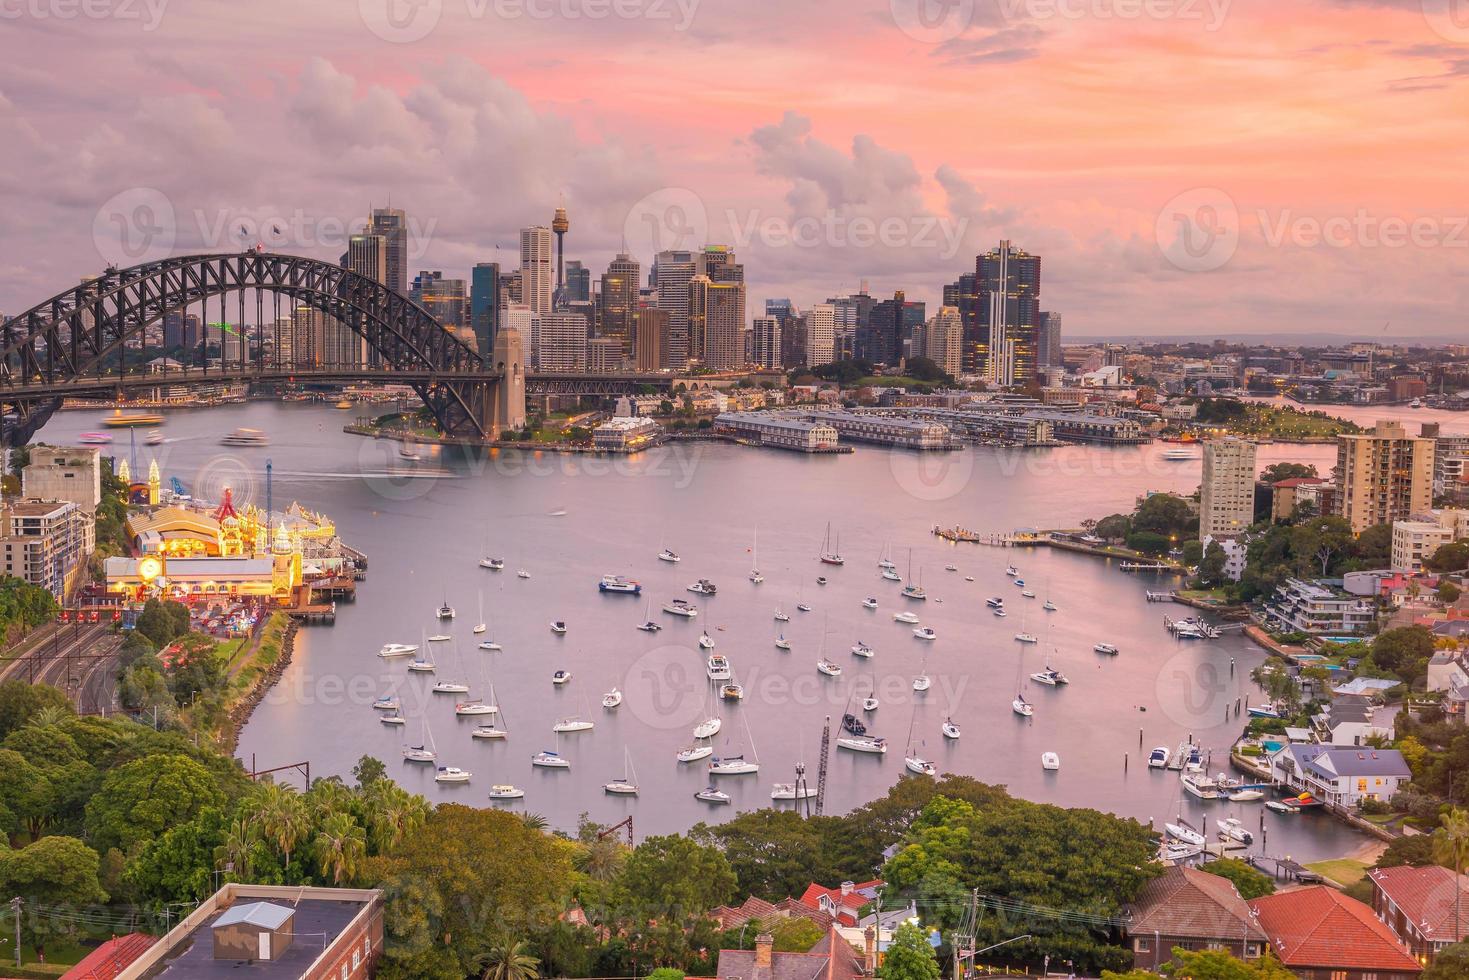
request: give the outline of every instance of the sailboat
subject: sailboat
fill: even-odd
[[[625,772],[624,776],[604,784],[604,792],[613,795],[629,795],[636,796],[638,792],[638,784],[629,749],[624,746]]]
[[[508,726],[504,725],[505,719],[503,712],[498,711],[498,706],[493,685],[490,688],[489,703],[496,706],[497,710],[493,720],[485,724],[477,725],[471,733],[471,737],[477,739],[495,740],[507,738],[508,734]],[[496,721],[501,723],[497,725]]]
[[[419,745],[405,746],[403,750],[404,761],[418,763],[433,763],[437,758],[431,730],[425,718],[422,723],[422,739]]]
[[[878,561],[877,565],[880,569],[887,570],[895,570],[896,566],[894,562],[892,562],[888,556],[888,550],[889,546],[888,542],[884,542],[883,548]]]
[[[911,549],[909,549],[908,570],[907,574],[908,582],[902,589],[902,594],[904,598],[916,600],[926,600],[927,596],[921,584],[922,572],[920,567],[919,579],[916,584],[912,581],[911,562]]]
[[[931,688],[931,679],[926,670],[927,657],[925,656],[919,675],[916,676],[912,684],[912,689],[916,692],[925,692]]]
[[[844,565],[845,560],[840,553],[840,537],[838,532],[835,546],[832,545],[831,526],[829,521],[826,526],[826,531],[819,559],[822,563],[837,566]]]
[[[764,580],[764,575],[759,571],[758,558],[758,528],[756,528],[754,535],[754,542],[752,546],[752,567],[749,576],[749,580],[754,584],[761,584]]]
[[[745,759],[743,754],[728,756],[722,758],[717,756],[709,763],[708,770],[711,776],[724,775],[741,775],[757,773],[760,767],[752,734],[746,721],[745,725],[747,742],[751,751],[751,759]]]
[[[487,627],[483,612],[483,598],[482,591],[479,595],[478,607],[479,611],[478,621],[471,631],[476,635],[485,634]]]
[[[420,649],[419,652],[415,653],[407,668],[410,672],[433,673],[436,668],[434,662],[428,658],[426,652]]]
[[[907,748],[904,761],[907,769],[915,774],[931,776],[935,776],[937,772],[935,765],[919,756],[915,749],[913,741],[913,732],[916,720],[916,701],[910,714],[910,725],[907,740]]]
[[[651,619],[651,599],[649,599],[645,609],[645,621],[636,627],[641,631],[652,633],[661,630],[661,625]]]
[[[713,754],[713,748],[707,739],[695,741],[692,745],[680,750],[676,756],[678,763],[690,763],[704,759]]]
[[[774,616],[774,619],[779,622],[789,622],[791,617],[788,613],[784,612],[780,605],[778,603],[776,609]]]
[[[464,694],[469,692],[469,685],[461,680],[440,680],[435,683],[431,689],[433,694]],[[455,672],[462,675],[462,668],[458,656],[456,643],[453,655]]]
[[[489,636],[488,638],[479,642],[478,649],[489,651],[498,651],[502,649],[502,645],[493,638],[493,636]],[[477,632],[488,632],[488,622],[482,629],[477,628]]]
[[[623,702],[623,693],[615,686],[602,696],[602,706],[606,709],[615,709]]]
[[[697,741],[711,738],[719,732],[722,726],[722,720],[716,715],[710,715],[695,725],[692,731],[692,737]],[[708,695],[706,691],[704,704],[707,704]]]

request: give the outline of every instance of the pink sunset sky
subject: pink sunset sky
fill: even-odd
[[[1063,312],[1068,337],[1142,334],[1299,333],[1469,338],[1469,5],[1463,0],[1267,2],[1260,0],[65,0],[0,0],[0,188],[7,223],[0,252],[0,312],[19,313],[107,264],[253,244],[335,260],[347,227],[387,200],[407,210],[420,235],[410,266],[464,278],[475,261],[517,262],[517,229],[569,208],[568,254],[599,274],[624,241],[646,269],[655,248],[732,243],[745,264],[753,310],[767,297],[788,296],[801,306],[858,288],[938,302],[941,290],[1001,237],[1044,257],[1042,308]]]

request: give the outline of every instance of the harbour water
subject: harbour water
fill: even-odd
[[[891,743],[886,757],[830,751],[826,812],[843,812],[883,793],[901,777],[910,723],[917,752],[945,771],[974,776],[1036,801],[1093,807],[1147,820],[1243,818],[1267,853],[1307,860],[1349,852],[1364,839],[1323,814],[1276,815],[1255,804],[1199,801],[1182,792],[1176,775],[1146,769],[1148,750],[1194,737],[1223,771],[1247,701],[1262,698],[1247,676],[1264,654],[1236,631],[1208,643],[1174,640],[1162,623],[1187,609],[1146,602],[1145,591],[1174,587],[1177,579],[1124,573],[1105,560],[1048,549],[1007,549],[943,542],[930,529],[958,525],[984,532],[1064,526],[1130,509],[1147,490],[1193,491],[1201,463],[1163,461],[1164,445],[1121,448],[1071,447],[1041,452],[974,450],[934,457],[862,446],[850,456],[812,457],[713,443],[678,443],[628,459],[513,453],[474,457],[420,446],[421,461],[400,459],[397,444],[342,434],[353,414],[318,405],[260,403],[168,412],[165,445],[130,447],[123,431],[111,451],[144,468],[152,456],[191,493],[214,498],[231,485],[236,502],[265,502],[268,458],[274,507],[296,501],[331,515],[346,540],[370,555],[369,576],[333,626],[302,630],[292,665],[243,730],[239,753],[264,768],[310,760],[313,775],[347,774],[360,755],[379,756],[403,785],[432,799],[486,805],[490,785],[513,782],[527,793],[515,806],[569,829],[582,811],[605,823],[633,814],[640,834],[672,832],[768,804],[772,782],[790,780],[803,759],[814,787],[822,729],[875,689],[882,705],[864,720]],[[695,723],[712,712],[724,719],[714,750],[759,760],[759,775],[716,777],[734,805],[716,809],[693,798],[711,780],[701,765],[675,762]],[[453,696],[428,693],[435,679],[464,679],[478,698],[494,690],[508,739],[472,741],[475,719],[455,717]],[[431,768],[400,762],[402,743],[419,740],[426,724],[443,763],[472,771],[468,785],[436,785]],[[719,703],[696,642],[706,629],[747,691],[739,704]],[[438,675],[409,674],[405,662],[375,656],[387,642],[417,643],[441,629],[456,640],[431,644]],[[61,412],[37,438],[61,443],[98,428],[102,412]],[[1259,463],[1298,459],[1330,467],[1332,446],[1265,445]],[[905,601],[876,565],[885,550],[905,577],[921,578],[928,601]],[[370,702],[385,692],[399,694],[409,723],[399,730],[380,724]],[[269,432],[269,448],[222,448],[218,437],[241,425]],[[641,788],[636,798],[606,796],[601,786],[624,773],[626,748]],[[598,593],[598,579],[614,572],[642,582],[642,597]],[[828,521],[847,564],[836,568],[816,561]],[[595,721],[594,731],[555,737],[551,725],[572,714]],[[939,637],[926,644],[892,616],[913,610]],[[530,756],[547,748],[570,758],[571,770],[533,769]],[[693,601],[701,614],[688,621],[658,611],[674,597]],[[1072,683],[1055,689],[1028,680],[1048,662]],[[483,618],[502,651],[480,651],[470,628]],[[1027,600],[1004,570],[1013,561],[1037,598]],[[600,696],[615,684],[626,696],[620,709],[603,710]],[[1030,720],[1010,710],[1018,690],[1036,707]],[[945,740],[939,728],[946,716],[962,725],[961,739]],[[835,679],[815,671],[823,653],[843,668]],[[714,597],[685,591],[701,577],[719,586]],[[459,615],[447,626],[433,615],[446,598]],[[503,573],[477,567],[486,553],[506,559]],[[1051,750],[1062,759],[1059,772],[1042,771],[1040,756]],[[996,619],[984,602],[1002,595],[1010,615]],[[757,534],[762,585],[748,582]],[[910,682],[925,669],[934,683],[916,696]],[[649,616],[665,627],[654,635],[634,628]],[[682,555],[678,565],[656,560],[663,546]],[[1104,640],[1121,648],[1114,658],[1092,651]],[[870,660],[849,652],[859,640],[876,651]],[[558,668],[573,672],[570,684],[551,685]],[[1015,642],[1022,630],[1040,637],[1034,646]],[[788,653],[773,646],[781,632],[793,643]]]

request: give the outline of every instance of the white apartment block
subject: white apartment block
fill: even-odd
[[[1230,437],[1208,442],[1204,447],[1200,510],[1200,537],[1227,537],[1244,533],[1254,521],[1256,466],[1256,448],[1254,444],[1237,438]]]

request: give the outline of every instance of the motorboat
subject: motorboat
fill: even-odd
[[[945,564],[945,570],[951,572],[957,572],[958,570],[957,566],[953,564]]]
[[[498,784],[491,787],[487,798],[494,800],[511,800],[524,798],[525,791],[510,784]]]
[[[901,576],[892,568],[885,568],[881,573],[881,578],[891,581],[901,581]]]
[[[1263,804],[1266,808],[1278,813],[1287,814],[1297,813],[1300,808],[1287,802],[1278,800],[1268,800]]]
[[[710,680],[728,680],[731,676],[731,668],[728,658],[719,654],[713,654],[706,661],[706,674]]]
[[[921,620],[915,613],[904,611],[893,614],[893,621],[909,624],[918,624]]]
[[[860,640],[852,646],[851,651],[854,656],[865,658],[870,658],[875,655],[872,648]]]
[[[1019,578],[1015,578],[1013,584],[1018,588],[1024,590],[1026,584],[1024,580]]]
[[[489,651],[498,651],[503,649],[501,644],[493,640],[481,641],[478,645],[478,649]]]
[[[442,620],[452,620],[455,616],[455,609],[446,602],[445,602],[437,609],[437,617]]]
[[[1033,590],[1027,589],[1022,591],[1021,596],[1028,599],[1033,599],[1037,597],[1037,595]]]
[[[559,734],[578,733],[590,731],[594,728],[594,722],[575,716],[559,719],[552,727],[553,732]]]
[[[477,725],[471,732],[471,737],[477,739],[502,739],[507,737],[508,733],[505,729],[499,727],[493,723]]]
[[[1205,774],[1201,773],[1185,772],[1180,776],[1180,781],[1184,789],[1196,797],[1203,799],[1217,799],[1220,795],[1217,782]]]
[[[810,604],[803,602],[798,602],[796,607],[798,611],[805,613],[813,611]]]
[[[1013,578],[1019,575],[1017,567],[1012,564],[1008,566],[1005,572],[1006,575]]]
[[[1048,612],[1052,612],[1057,611],[1058,607],[1052,600],[1048,599],[1043,605],[1043,609]]]
[[[782,633],[777,638],[775,642],[776,648],[785,651],[790,651],[792,647],[791,641],[785,638]]]
[[[722,726],[722,720],[717,717],[710,717],[701,722],[694,727],[692,731],[692,737],[697,740],[711,738],[719,732]]]
[[[1015,640],[1023,644],[1038,644],[1040,639],[1033,634],[1026,632],[1015,633]]]
[[[628,594],[636,595],[641,593],[641,584],[621,575],[603,575],[599,582],[598,590],[605,593]]]
[[[782,622],[790,622],[790,615],[779,608],[777,609],[774,615],[775,621]]]
[[[916,692],[925,692],[931,688],[931,678],[925,674],[921,674],[916,676],[912,684],[912,689]]]
[[[840,676],[842,672],[842,667],[829,659],[824,658],[818,661],[817,666],[818,672],[828,676]]]
[[[827,583],[827,579],[823,576],[818,576],[815,583],[819,586],[825,586]]]
[[[656,632],[662,629],[661,625],[653,621],[649,620],[641,624],[637,625],[637,629],[646,632]]]
[[[916,774],[930,776],[937,776],[937,769],[934,764],[917,756],[907,756],[904,761],[907,769]]]
[[[1176,841],[1167,841],[1160,848],[1158,854],[1159,860],[1167,862],[1178,862],[1185,861],[1198,856],[1203,852],[1203,847]]]
[[[518,579],[527,579],[531,578],[531,574],[526,568],[518,568],[516,574]]]
[[[221,444],[228,446],[245,447],[264,447],[269,445],[269,439],[266,433],[260,430],[249,428],[238,428],[221,438]]]
[[[671,563],[677,563],[682,560],[676,553],[664,547],[657,555],[659,560]]]
[[[762,584],[765,578],[758,569],[752,569],[748,577],[749,581],[754,584]]]
[[[1272,705],[1265,704],[1261,705],[1251,706],[1247,708],[1247,713],[1249,717],[1255,718],[1278,719],[1282,718],[1282,713]]]
[[[466,683],[454,681],[438,681],[431,688],[433,694],[461,694],[468,693],[470,687]]]
[[[1007,618],[1007,611],[1002,607],[993,609],[993,615],[998,618]]]
[[[1030,675],[1031,679],[1039,683],[1054,686],[1068,684],[1070,680],[1064,674],[1057,670],[1050,668],[1048,664],[1043,671],[1035,672]]]
[[[676,598],[664,604],[662,608],[664,612],[675,615],[691,618],[697,616],[698,612],[697,607],[685,600]]]
[[[791,783],[780,782],[773,784],[770,797],[774,801],[796,801],[816,798],[817,790],[813,787]]]
[[[710,581],[706,579],[700,579],[687,587],[687,591],[698,594],[707,595],[715,595],[717,592],[717,587]]]
[[[427,637],[429,643],[449,642],[454,638],[448,634],[434,634]]]
[[[400,712],[395,711],[391,714],[380,716],[379,720],[382,724],[392,726],[401,726],[406,724],[406,720]]]
[[[724,685],[721,689],[721,695],[722,699],[730,701],[738,701],[743,700],[745,693],[743,686],[738,683],[732,682]]]
[[[1180,821],[1179,823],[1164,823],[1164,831],[1168,836],[1184,843],[1200,847],[1205,846],[1206,840],[1203,835],[1187,824]]]
[[[1094,646],[1095,652],[1107,655],[1116,655],[1120,652],[1118,647],[1109,643],[1099,643]]]
[[[472,633],[475,635],[483,635],[487,630],[487,624],[483,623],[478,623],[472,629]]]
[[[391,658],[407,656],[417,652],[420,646],[412,644],[389,643],[381,647],[377,656],[384,658]]]
[[[919,627],[912,631],[914,636],[920,640],[931,641],[935,640],[937,636],[936,632],[931,627]]]
[[[603,695],[601,702],[602,706],[607,709],[615,709],[623,702],[623,693],[615,686]]]
[[[714,757],[707,768],[711,776],[718,775],[740,775],[757,773],[760,767],[758,762],[747,760],[741,755],[734,755],[725,757]]]
[[[156,429],[149,432],[145,440],[145,444],[149,446],[157,446],[162,445],[165,441],[163,433]]]
[[[999,597],[992,597],[986,600],[986,605],[995,609],[1003,608],[1004,604],[1003,598]]]
[[[843,735],[836,739],[838,747],[861,753],[872,754],[885,754],[887,750],[887,743],[884,738],[867,735]]]
[[[572,675],[570,671],[564,670],[557,670],[553,673],[552,680],[553,684],[559,686],[564,685],[572,679]]]
[[[473,773],[454,766],[441,766],[436,770],[435,781],[439,783],[467,783]]]
[[[862,705],[863,711],[870,712],[877,710],[880,706],[880,701],[875,697],[870,697],[863,700]]]
[[[713,638],[708,635],[707,630],[701,634],[698,644],[700,648],[708,650],[713,649],[715,645]]]
[[[964,581],[971,583],[974,581],[974,577],[969,575],[964,576]]]
[[[374,700],[371,707],[377,710],[382,710],[397,711],[401,706],[400,699],[394,695],[383,695]]]
[[[87,432],[80,434],[79,439],[80,443],[91,445],[99,445],[111,443],[113,440],[113,436],[105,433]]]
[[[455,708],[455,714],[459,716],[470,716],[493,715],[498,714],[498,706],[485,703],[481,698],[457,702]]]
[[[862,603],[863,607],[872,610],[876,609],[878,606],[878,600],[874,597],[866,597]]]
[[[1244,827],[1239,818],[1229,817],[1220,821],[1218,825],[1218,837],[1224,841],[1234,841],[1244,845],[1251,845],[1255,839],[1253,833]]]
[[[1263,799],[1264,794],[1260,789],[1246,788],[1240,788],[1232,791],[1228,793],[1227,798],[1232,802],[1255,802]]]
[[[856,716],[850,713],[845,713],[842,718],[841,722],[841,726],[843,730],[852,734],[863,735],[867,733],[866,725]]]
[[[1033,706],[1024,699],[1022,695],[1017,695],[1017,698],[1012,701],[1012,710],[1018,715],[1025,717],[1031,717],[1033,714]]]
[[[531,762],[534,767],[570,769],[570,762],[556,751],[544,750],[532,756]]]
[[[679,763],[692,763],[710,757],[713,753],[713,746],[706,744],[696,744],[680,750],[675,757]]]
[[[1041,755],[1041,763],[1044,770],[1049,771],[1057,771],[1060,767],[1060,760],[1056,752],[1048,751]]]
[[[1178,462],[1195,461],[1201,458],[1198,454],[1187,449],[1175,448],[1164,451],[1161,455],[1162,460],[1170,462]]]
[[[943,736],[948,739],[955,740],[961,737],[961,727],[950,718],[946,718],[941,728]]]
[[[564,621],[552,621],[549,625],[550,630],[555,634],[565,634],[567,631],[567,627]]]
[[[1171,753],[1169,748],[1165,746],[1158,746],[1153,749],[1148,757],[1147,764],[1149,768],[1163,769],[1167,767]]]
[[[719,805],[726,805],[730,803],[731,799],[728,793],[723,792],[711,785],[704,789],[695,793],[695,798],[704,802]]]
[[[500,571],[505,568],[505,562],[503,558],[495,557],[484,557],[479,562],[479,566],[491,570]]]

